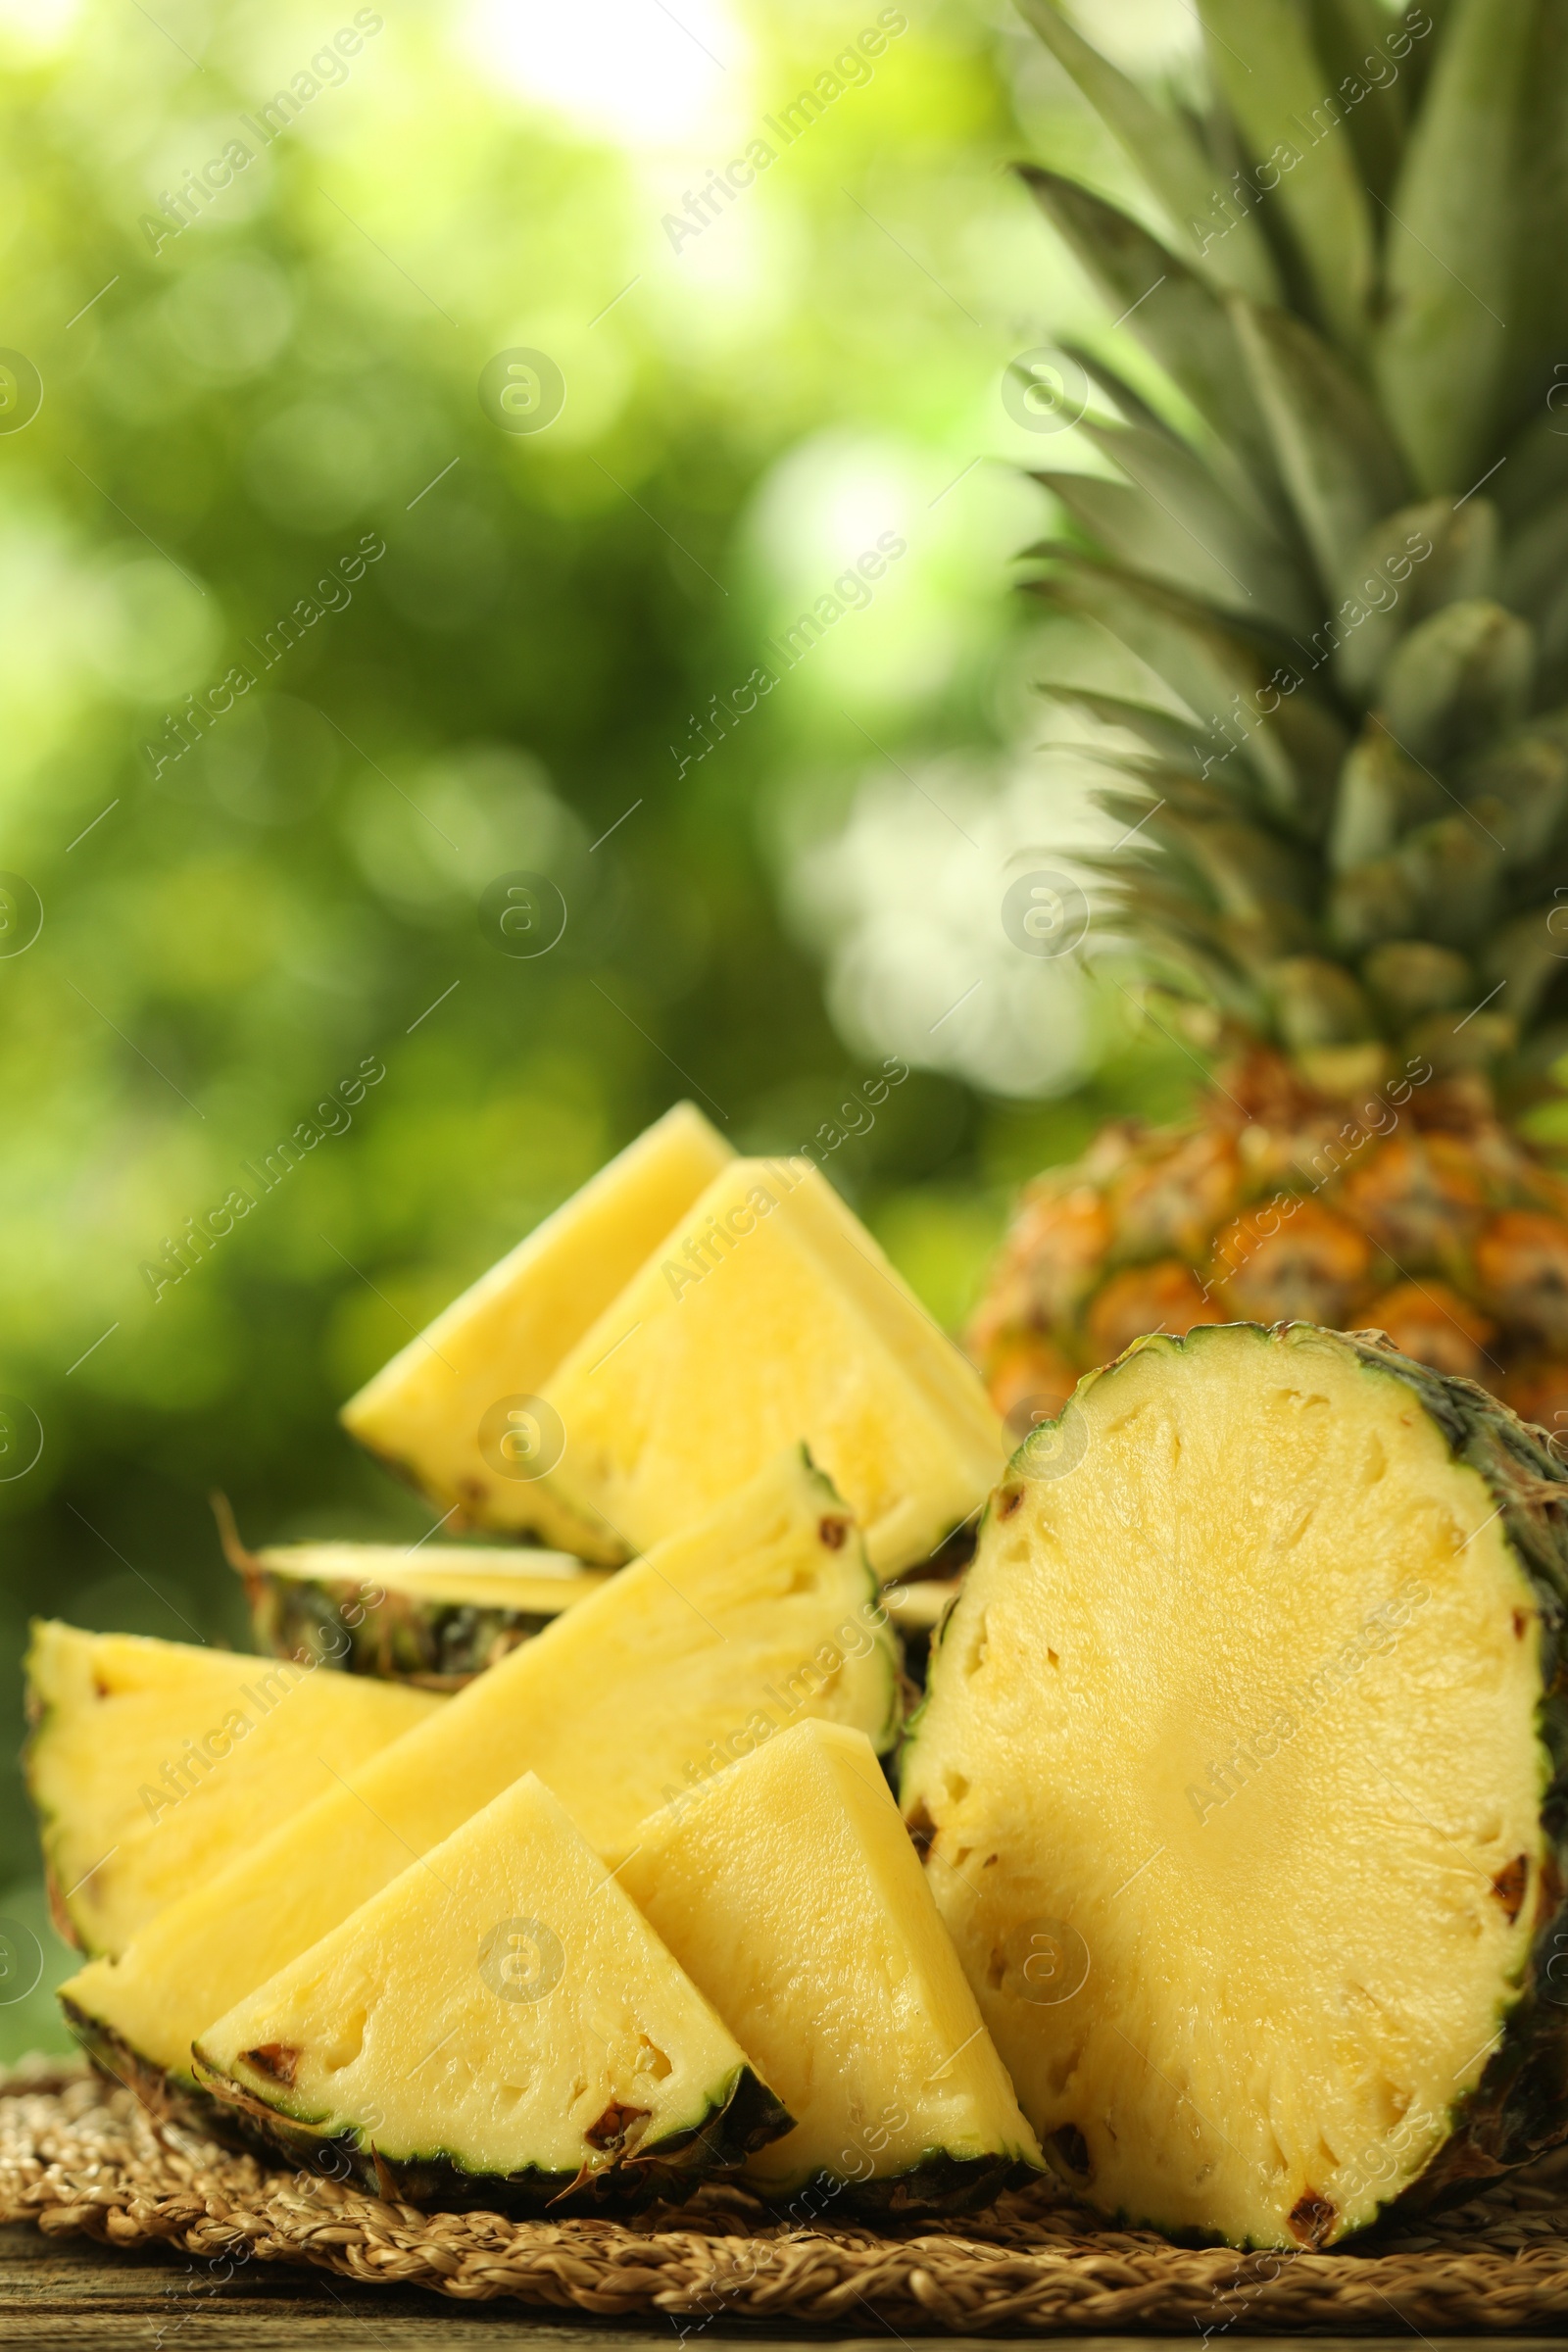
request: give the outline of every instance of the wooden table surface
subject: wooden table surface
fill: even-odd
[[[159,2248],[121,2253],[80,2238],[50,2240],[28,2226],[0,2228],[0,2345],[80,2352],[146,2346],[148,2352],[415,2352],[471,2342],[475,2352],[648,2352],[651,2346],[679,2343],[677,2322],[643,2324],[531,2315],[504,2302],[468,2306],[415,2289],[361,2287],[315,2271],[256,2264],[220,2283],[184,2256]],[[772,2345],[813,2352],[829,2341],[849,2352],[880,2352],[911,2342],[929,2352],[1016,2352],[1052,2339],[870,2333],[855,2338],[699,2322],[685,2339],[703,2352],[721,2345]],[[1086,2336],[1069,2339],[1075,2352],[1194,2352],[1195,2335]],[[1486,2339],[1503,2352],[1562,2352],[1562,2337],[1514,2335],[1498,2339],[1421,2336],[1426,2352],[1447,2352]],[[1314,2352],[1386,2352],[1412,2337],[1396,2334],[1373,2336],[1319,2334],[1306,2339]],[[1281,2337],[1227,2336],[1223,2352],[1281,2352]]]

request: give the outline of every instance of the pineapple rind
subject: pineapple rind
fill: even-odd
[[[72,2034],[100,2073],[132,2091],[150,2114],[274,2165],[280,2153],[333,2180],[352,2180],[374,2195],[390,2182],[416,2205],[442,2208],[494,2202],[511,2212],[560,2211],[576,2176],[537,2169],[507,2175],[475,2172],[439,2147],[413,2157],[389,2156],[374,2146],[372,2134],[340,2132],[308,2116],[236,2098],[234,2083],[215,2087],[215,2071],[194,2054],[189,2079],[149,2062],[122,2035],[62,1994],[61,2007]],[[660,2197],[677,2201],[710,2173],[734,2171],[760,2142],[775,2134],[784,2112],[775,2094],[749,2066],[716,2084],[706,2119],[687,2135],[670,2137],[629,2182],[622,2176],[612,2195],[621,2213]],[[929,2169],[947,2168],[939,2186],[956,2192],[962,2184],[951,2158],[933,2150]],[[908,2177],[926,2182],[931,2175],[924,2166]]]
[[[242,1570],[257,1647],[290,1657],[304,1644],[331,1651],[322,1660],[343,1671],[445,1692],[456,1690],[601,1587],[610,1571],[565,1566],[564,1555],[538,1554],[520,1548],[502,1554],[499,1573],[491,1552],[447,1546],[438,1569],[430,1548],[411,1554],[396,1546],[332,1544],[288,1546],[246,1556]],[[532,1559],[562,1561],[556,1574],[529,1572]]]
[[[981,1547],[1012,1480],[1028,1475],[1029,1446],[1064,1427],[1068,1415],[1095,1387],[1147,1348],[1190,1349],[1242,1329],[1275,1344],[1330,1340],[1349,1351],[1368,1372],[1404,1384],[1442,1438],[1451,1460],[1476,1472],[1494,1502],[1502,1542],[1539,1612],[1539,1698],[1535,1711],[1542,1857],[1528,1956],[1495,1999],[1498,2044],[1469,2091],[1453,2101],[1417,2162],[1381,2196],[1370,2197],[1350,2228],[1337,2228],[1319,2243],[1343,2243],[1386,2217],[1433,2210],[1465,2201],[1494,2180],[1568,2139],[1568,1998],[1560,1988],[1568,1973],[1568,1473],[1536,1431],[1474,1382],[1441,1374],[1398,1353],[1380,1332],[1331,1333],[1298,1322],[1200,1327],[1183,1340],[1154,1334],[1136,1341],[1110,1363],[1082,1377],[1069,1403],[1019,1446],[981,1521]],[[902,1799],[918,1840],[936,1837],[925,1807],[932,1764],[930,1717],[954,1640],[964,1629],[955,1602],[933,1638],[925,1697],[907,1721],[900,1762]],[[1224,2231],[1172,2227],[1168,2219],[1119,2209],[1114,2219],[1135,2227],[1152,2220],[1181,2243],[1227,2242]],[[1243,2246],[1290,2245],[1290,2238],[1236,2233],[1228,2240]]]
[[[389,1592],[373,1619],[366,1617],[348,1631],[348,1643],[333,1663],[341,1670],[441,1691],[454,1691],[550,1624],[561,1611],[540,1612],[455,1599],[426,1598]],[[359,1586],[338,1580],[284,1577],[263,1570],[254,1581],[250,1594],[254,1635],[260,1646],[283,1656],[323,1630],[344,1626],[343,1608],[353,1604]]]
[[[369,2132],[342,2133],[286,2108],[238,2107],[233,2085],[197,2056],[194,2063],[201,2095],[184,2103],[192,2125],[212,2134],[229,2118],[226,2139],[274,2161],[280,2153],[385,2198],[389,2191],[420,2208],[443,2210],[495,2207],[515,2216],[581,2215],[609,2209],[619,2215],[640,2210],[655,2201],[681,2202],[709,2176],[735,2171],[759,2136],[767,2134],[782,2112],[775,2097],[752,2068],[739,2069],[715,2086],[704,2122],[638,2154],[635,2169],[622,2166],[584,2180],[579,2173],[531,2167],[502,2174],[476,2171],[441,2146],[410,2158],[383,2153]]]

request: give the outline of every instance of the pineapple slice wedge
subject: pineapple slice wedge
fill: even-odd
[[[610,1520],[637,1549],[658,1542],[752,1477],[786,1442],[803,1436],[859,1520],[873,1565],[888,1578],[925,1560],[979,1508],[1004,1463],[1004,1430],[973,1370],[940,1332],[871,1239],[808,1161],[733,1160],[548,1379],[544,1393],[567,1437],[553,1486],[581,1513]]]
[[[230,1561],[243,1577],[257,1645],[282,1656],[328,1640],[343,1671],[407,1682],[421,1689],[451,1692],[603,1587],[612,1570],[583,1567],[573,1556],[524,1546],[418,1545],[324,1542],[230,1550]]]
[[[732,2166],[792,2121],[726,2029],[537,1776],[526,1774],[202,2034],[192,2057],[198,2082],[289,2155],[336,2142],[354,2176],[380,2196],[440,2205],[495,2204],[526,2212],[680,2196],[711,2169]]]
[[[1341,2240],[1407,2188],[1413,2204],[1460,2193],[1568,2132],[1568,2010],[1558,1979],[1568,1940],[1560,1836],[1568,1716],[1557,1667],[1568,1590],[1568,1479],[1541,1441],[1476,1387],[1418,1368],[1374,1335],[1337,1336],[1301,1325],[1214,1327],[1140,1343],[1024,1444],[988,1510],[975,1562],[940,1640],[903,1763],[903,1805],[985,2018],[1048,2153],[1082,2195],[1112,2215],[1243,2244],[1312,2247]]]
[[[880,1749],[892,1745],[900,1724],[897,1652],[857,1528],[833,1488],[796,1446],[694,1529],[661,1545],[438,1708],[438,1713],[251,1846],[153,1921],[117,1962],[96,1961],[61,1988],[75,2031],[111,2067],[189,2078],[192,2037],[331,1929],[522,1773],[534,1769],[562,1796],[593,1846],[612,1864],[624,1857],[644,1818],[800,1715],[821,1715],[864,1730]]]
[[[798,2120],[793,2131],[751,2155],[746,2180],[773,2202],[803,2199],[796,2212],[817,2212],[842,2196],[845,2208],[882,2217],[952,2212],[987,2202],[1008,2182],[1044,2168],[1040,2150],[981,2018],[875,1754],[862,1733],[812,1720],[785,1732],[678,1809],[644,1824],[620,1881]]]
[[[556,1443],[536,1414],[537,1399],[551,1371],[732,1155],[730,1148],[689,1102],[678,1103],[642,1135],[447,1308],[343,1406],[340,1418],[353,1436],[447,1509],[459,1508],[475,1524],[533,1536],[584,1557],[614,1563],[628,1550],[617,1532],[596,1516],[571,1511],[546,1475]]]
[[[143,1637],[95,1634],[53,1621],[35,1621],[24,1665],[29,1732],[24,1768],[38,1821],[53,1915],[61,1934],[89,1954],[117,1956],[158,1912],[265,1834],[281,1815],[300,1808],[439,1708],[437,1698],[388,1686],[354,1685],[322,1669],[318,1652],[303,1663],[253,1657]]]

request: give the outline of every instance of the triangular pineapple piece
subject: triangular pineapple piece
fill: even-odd
[[[638,1548],[659,1541],[745,1482],[791,1438],[805,1439],[863,1526],[872,1564],[886,1577],[923,1560],[979,1508],[1004,1463],[1004,1431],[973,1371],[939,1332],[873,1242],[808,1161],[733,1160],[547,1381],[545,1395],[570,1439],[553,1483],[583,1513],[602,1513]]]
[[[583,1567],[573,1556],[521,1545],[400,1545],[323,1542],[264,1547],[253,1554],[236,1545],[228,1556],[244,1578],[256,1642],[278,1655],[291,1655],[323,1626],[344,1627],[348,1642],[339,1663],[350,1672],[406,1681],[427,1690],[452,1691],[601,1588],[612,1571]]]
[[[35,1621],[25,1666],[29,1732],[24,1770],[38,1821],[54,1915],[61,1932],[90,1954],[118,1955],[152,1917],[271,1828],[437,1709],[432,1696],[334,1675],[318,1645],[305,1651],[306,1662],[248,1656],[148,1638],[88,1633],[55,1621]]]
[[[548,1477],[514,1473],[530,1467],[514,1445],[519,1432],[548,1457],[554,1446],[529,1410],[550,1373],[728,1159],[732,1151],[692,1104],[682,1102],[658,1121],[438,1316],[342,1408],[341,1418],[354,1437],[448,1508],[460,1507],[474,1524],[531,1533],[585,1557],[615,1562],[626,1550],[614,1528],[564,1505]],[[514,1429],[508,1421],[509,1404],[518,1408]]]
[[[95,1961],[62,1989],[78,2031],[116,2066],[168,2068],[186,2078],[192,2036],[318,1938],[523,1772],[535,1769],[558,1791],[595,1848],[613,1864],[625,1854],[643,1818],[800,1715],[820,1715],[858,1727],[885,1748],[898,1734],[899,1690],[896,1650],[857,1529],[833,1489],[796,1446],[689,1533],[663,1544],[441,1706],[438,1714],[259,1841],[153,1922],[115,1965]]]
[[[199,2083],[241,2108],[288,2152],[333,2138],[370,2189],[436,2204],[497,2203],[536,2211],[576,2189],[596,2201],[671,2195],[789,2128],[790,2119],[734,2039],[541,1781],[525,1775],[201,2034],[193,2059]]]
[[[860,1219],[832,1185],[806,1162],[792,1164],[810,1180],[800,1183],[789,1196],[795,1213],[804,1220],[819,1252],[831,1260],[841,1281],[856,1298],[863,1314],[915,1378],[932,1408],[989,1461],[1000,1446],[1005,1454],[1009,1440],[970,1359],[926,1310]]]
[[[1044,2168],[1040,2150],[989,2035],[873,1750],[860,1733],[813,1720],[784,1733],[681,1806],[646,1822],[620,1880],[798,2120],[794,2131],[751,2156],[748,2181],[781,2202],[813,2185],[817,2197],[877,2214],[948,2211],[987,2201],[1013,2177]]]

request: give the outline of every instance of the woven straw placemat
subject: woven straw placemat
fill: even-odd
[[[34,2062],[0,2080],[0,2222],[32,2221],[48,2234],[87,2233],[116,2247],[165,2241],[227,2278],[245,2261],[314,2265],[364,2282],[422,2286],[448,2296],[672,2321],[682,2337],[723,2319],[825,2326],[862,2336],[877,2323],[898,2330],[1007,2333],[1298,2329],[1459,2331],[1541,2329],[1568,2319],[1568,2151],[1513,2176],[1471,2204],[1345,2253],[1254,2254],[1175,2248],[1152,2232],[1114,2229],[1043,2185],[1005,2195],[987,2211],[942,2228],[916,2223],[875,2229],[837,2221],[829,2207],[810,2228],[783,2227],[743,2191],[708,2187],[678,2211],[662,2206],[633,2220],[514,2221],[485,2212],[423,2212],[298,2172],[270,2170],[172,2123],[155,2124],[127,2091],[78,2068]]]

